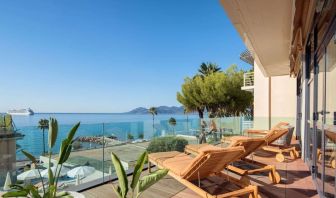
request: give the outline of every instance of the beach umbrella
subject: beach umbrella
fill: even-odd
[[[47,162],[45,162],[41,165],[45,168],[49,168],[47,167],[52,166],[50,167],[55,166],[52,162],[50,164]]]
[[[39,169],[31,169],[29,170],[24,172],[18,175],[17,178],[19,180],[29,180],[34,179],[40,177],[38,170]]]
[[[11,189],[10,186],[12,184],[10,174],[8,171],[7,174],[3,189],[3,190],[7,191]]]
[[[78,174],[80,177],[84,177],[87,176],[91,174],[95,171],[95,168],[88,166],[81,166],[77,167],[67,172],[67,175],[72,178],[75,178]]]
[[[63,166],[62,167],[60,172],[60,176],[65,176],[70,169]],[[42,177],[48,178],[48,169],[46,169],[41,172]],[[56,176],[56,168],[58,167],[54,166],[50,168],[54,176],[55,174]],[[59,171],[58,169],[57,172]]]

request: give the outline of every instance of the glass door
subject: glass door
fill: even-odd
[[[336,179],[336,117],[336,32],[328,44],[325,50],[326,50],[324,63],[325,75],[324,85],[325,95],[324,94],[325,102],[323,115],[324,119],[324,139],[323,137],[324,150],[322,154],[323,165],[324,171],[324,193],[325,197],[334,197],[336,194],[336,185],[335,187]]]
[[[306,104],[307,105],[306,112],[307,119],[306,124],[306,130],[305,139],[307,143],[305,145],[305,151],[306,149],[305,157],[305,161],[308,162],[308,163],[310,167],[314,167],[313,152],[315,146],[314,145],[314,121],[313,117],[314,107],[314,67],[313,56],[314,58],[313,42],[312,35],[306,47],[306,58],[305,62],[306,72],[305,76],[308,81],[307,85]],[[312,170],[313,176],[314,178],[314,170]]]
[[[336,107],[336,15],[329,15],[333,16],[330,21],[328,29],[324,29],[327,22],[323,16],[333,13],[328,5],[326,0],[323,5],[323,9],[320,13],[318,20],[322,20],[316,23],[313,30],[310,34],[305,50],[305,60],[306,78],[308,82],[306,85],[306,113],[307,121],[305,127],[306,142],[305,147],[307,154],[305,158],[311,168],[312,175],[317,186],[320,196],[330,198],[336,196]]]
[[[314,80],[313,76],[315,76],[312,74],[310,79],[308,83],[309,99],[309,110],[308,108],[309,120],[307,121],[308,129],[308,134],[307,132],[309,145],[308,151],[307,160],[311,164],[309,165],[314,166],[313,156],[314,144],[314,121],[313,117],[314,109]],[[312,172],[314,172],[313,170]]]
[[[321,190],[323,189],[323,185],[324,163],[323,158],[324,146],[323,141],[324,143],[323,135],[324,131],[325,109],[325,61],[325,54],[320,60],[318,64],[318,72],[319,73],[315,74],[316,89],[315,91],[316,95],[314,99],[316,100],[315,122],[316,124],[315,134],[316,150],[317,148],[316,155],[316,174],[317,184]]]

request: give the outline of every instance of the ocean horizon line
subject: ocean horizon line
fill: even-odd
[[[34,114],[123,114],[140,115],[147,115],[147,113],[140,113],[124,112],[34,112]],[[182,113],[159,113],[163,115],[176,114],[184,114]],[[8,112],[0,112],[0,114],[5,114]],[[191,114],[197,114],[195,113],[188,113]],[[149,112],[148,114],[150,114]]]

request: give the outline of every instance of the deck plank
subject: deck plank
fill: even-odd
[[[279,172],[281,177],[281,182],[275,185],[268,180],[268,175],[254,175],[250,176],[250,179],[253,184],[258,186],[261,197],[269,198],[274,197],[278,198],[297,197],[318,197],[317,192],[312,180],[310,172],[306,164],[301,159],[293,160],[288,160],[282,163],[276,161],[274,155],[270,155],[266,153],[265,155],[254,156],[252,160],[268,164],[274,164]],[[145,191],[141,197],[152,198],[171,198],[169,197],[178,198],[199,198],[201,197],[169,176],[166,177]],[[111,186],[113,184],[105,184],[83,192],[84,195],[88,198],[107,198],[116,197]],[[231,173],[232,176],[239,178],[240,176]],[[146,174],[147,170],[143,173]]]

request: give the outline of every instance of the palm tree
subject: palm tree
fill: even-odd
[[[45,133],[44,135],[45,130],[49,128],[49,120],[47,119],[40,119],[38,123],[38,128],[42,130],[43,136],[43,155],[46,153],[45,148]]]
[[[215,63],[208,62],[206,63],[203,62],[200,66],[199,70],[198,68],[199,75],[203,77],[218,72],[220,72],[221,68]]]
[[[152,128],[153,126],[153,134],[154,132],[154,118],[156,114],[157,116],[157,108],[155,107],[150,107],[148,111],[151,115],[152,114],[153,123]]]
[[[221,68],[215,63],[208,62],[206,63],[203,62],[200,66],[199,70],[198,68],[198,74],[194,77],[199,76],[201,76],[202,80],[205,77],[218,72],[221,72]],[[205,143],[206,141],[206,137],[205,128],[203,127],[201,127],[201,130],[199,138],[200,143]],[[203,114],[203,110],[199,110],[201,125],[202,126],[203,115],[200,114]]]
[[[168,122],[169,122],[169,123],[173,128],[173,132],[175,136],[175,128],[173,127],[175,127],[177,122],[175,118],[171,117]]]

